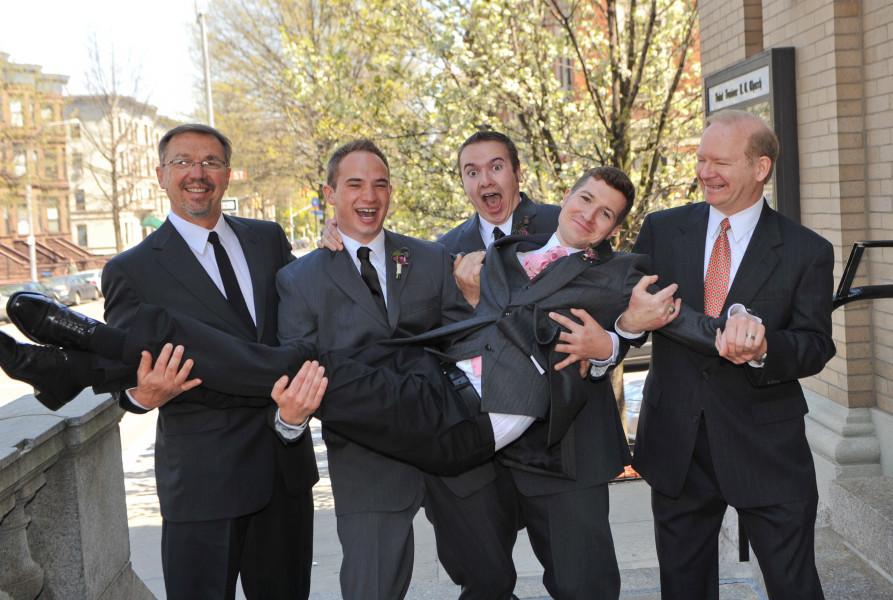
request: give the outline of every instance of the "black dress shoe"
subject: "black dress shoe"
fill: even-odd
[[[88,350],[88,343],[99,322],[64,306],[39,293],[34,292],[20,291],[11,295],[7,304],[7,313],[10,319],[24,335],[36,343],[53,345],[76,350]]]
[[[0,365],[9,377],[25,382],[33,386],[36,390],[35,397],[46,407],[51,410],[57,410],[75,398],[85,387],[69,374],[72,367],[69,363],[69,355],[65,350],[60,348],[19,343],[9,336],[0,331]]]

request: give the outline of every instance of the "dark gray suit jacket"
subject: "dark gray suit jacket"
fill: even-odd
[[[633,288],[648,271],[648,257],[613,252],[607,242],[599,246],[594,257],[584,259],[582,252],[558,260],[530,281],[516,255],[545,245],[551,235],[508,236],[493,244],[487,252],[481,285],[481,298],[472,319],[414,338],[414,343],[429,343],[451,360],[482,356],[482,407],[484,411],[526,415],[540,418],[520,439],[503,450],[499,459],[511,466],[518,490],[524,495],[543,495],[606,482],[616,476],[630,457],[609,379],[581,379],[575,367],[556,372],[551,367],[565,356],[553,352],[560,326],[547,316],[551,310],[570,316],[570,308],[583,308],[608,330],[627,306]],[[707,351],[712,347],[714,319],[693,319],[686,313],[676,326],[676,334]],[[532,355],[545,372],[541,373],[532,365]]]
[[[283,447],[265,421],[266,408],[240,406],[217,410],[189,401],[190,395],[207,393],[200,387],[170,402],[159,409],[155,454],[156,479],[162,515],[171,521],[196,521],[230,518],[253,513],[266,505],[272,496],[274,472],[282,472],[290,494],[306,493],[319,478],[309,436],[293,446]],[[257,321],[256,336],[247,330],[169,220],[135,247],[109,261],[102,272],[106,322],[127,328],[140,303],[156,304],[187,315],[241,340],[277,345],[277,297],[274,281],[276,272],[293,258],[282,228],[271,222],[225,217],[241,243],[251,273]],[[118,390],[133,384],[133,368],[118,384]],[[122,407],[133,408],[122,394]]]
[[[521,233],[518,229],[524,229],[527,235],[550,233],[556,232],[560,207],[555,205],[534,203],[527,195],[522,192],[520,202],[513,213],[513,233]],[[453,254],[467,253],[485,249],[486,245],[481,238],[480,231],[480,215],[475,215],[446,233],[437,240]]]
[[[836,351],[831,336],[831,315],[833,252],[831,244],[819,235],[775,212],[766,203],[725,302],[724,311],[732,304],[741,303],[759,315],[766,327],[769,355],[764,368],[733,364],[716,356],[706,356],[665,337],[660,331],[654,335],[651,367],[644,389],[644,400],[638,426],[634,466],[657,491],[674,498],[681,493],[701,419],[705,418],[711,453],[719,485],[727,501],[734,506],[752,507],[803,500],[816,494],[814,467],[804,428],[807,406],[798,379],[818,373]],[[646,218],[633,250],[649,255],[662,284],[678,282],[683,305],[702,312],[704,300],[704,258],[709,208],[704,202],[649,214]]]
[[[352,260],[345,251],[316,250],[282,269],[276,278],[281,300],[279,311],[279,337],[284,342],[297,339],[309,341],[328,349],[351,348],[393,338],[407,337],[467,317],[472,310],[461,296],[453,278],[450,256],[440,245],[385,231],[388,309],[387,321],[378,308]],[[406,509],[417,495],[421,478],[419,469],[371,451],[332,432],[324,423],[323,437],[327,444],[330,473],[337,515],[373,511],[396,511]],[[468,494],[490,479],[485,475],[472,474],[446,480],[453,483],[457,493]],[[408,265],[402,266],[401,277],[397,279],[393,253],[403,248],[409,249]]]

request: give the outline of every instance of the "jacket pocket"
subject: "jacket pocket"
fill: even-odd
[[[645,382],[642,393],[644,402],[656,408],[658,407],[660,401],[661,391],[659,387],[653,383],[653,381],[649,376]]]

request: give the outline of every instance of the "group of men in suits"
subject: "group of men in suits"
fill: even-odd
[[[715,598],[718,591],[716,539],[726,505],[737,507],[774,598],[822,598],[814,563],[815,475],[803,428],[804,399],[796,379],[819,371],[834,352],[830,336],[831,248],[825,240],[771,210],[761,194],[779,151],[773,133],[756,117],[731,111],[709,122],[699,147],[697,173],[707,202],[648,216],[635,250],[650,257],[664,290],[646,289],[648,264],[642,256],[613,253],[608,242],[629,209],[635,192],[624,175],[611,168],[589,171],[564,197],[555,235],[534,236],[550,213],[520,194],[517,152],[499,136],[468,141],[459,152],[459,170],[477,215],[442,238],[456,254],[499,240],[483,255],[467,255],[457,261],[456,275],[477,316],[415,340],[439,344],[440,358],[457,365],[479,393],[481,410],[489,412],[497,445],[504,415],[517,438],[493,460],[457,479],[430,476],[359,446],[330,430],[325,435],[331,456],[344,452],[343,474],[360,461],[378,477],[393,476],[394,493],[373,494],[375,483],[357,472],[342,480],[338,529],[346,552],[341,581],[364,581],[363,597],[402,597],[411,567],[411,517],[423,502],[439,536],[438,550],[453,579],[463,585],[463,597],[508,598],[515,580],[510,553],[518,525],[527,527],[549,591],[555,598],[617,598],[620,584],[608,523],[607,483],[629,459],[610,385],[603,377],[579,377],[555,351],[611,363],[619,358],[617,338],[605,330],[639,341],[644,331],[666,325],[655,337],[652,366],[645,388],[634,465],[651,485],[664,598]],[[278,277],[280,338],[287,344],[299,338],[333,346],[413,335],[463,316],[445,250],[381,230],[391,190],[386,159],[372,146],[350,149],[331,164],[326,196],[334,205],[345,247],[366,246],[375,276],[355,253],[320,251],[283,269]],[[288,452],[310,443],[301,431],[319,396],[307,391],[311,375],[318,391],[322,373],[304,368],[288,388],[278,385],[275,429],[291,443],[276,443],[272,427],[252,440],[276,458],[275,467],[252,475],[260,482],[270,473],[272,493],[257,511],[237,512],[228,525],[230,570],[251,568],[244,560],[269,504],[275,510],[277,493],[290,500]],[[205,132],[220,148],[188,145],[178,154],[162,151],[158,178],[178,208],[211,230],[223,222],[235,230],[248,259],[248,239],[237,226],[244,220],[221,218],[201,211],[225,184],[214,179],[213,160],[230,160],[224,142]],[[109,323],[125,325],[139,301],[163,305],[245,341],[268,342],[269,311],[262,322],[256,307],[266,302],[252,267],[254,332],[234,321],[208,323],[210,306],[203,294],[174,299],[152,296],[129,267],[106,288],[127,311],[106,310]],[[158,436],[161,459],[178,448],[173,437],[189,431],[193,415],[213,412],[187,399],[208,390],[144,367],[131,399],[146,408],[162,405]],[[477,546],[496,563],[507,560],[503,590],[475,588],[477,562],[460,562],[481,526],[489,540]],[[727,256],[718,313],[705,316],[705,295],[717,301],[703,277],[713,273],[714,238]],[[178,268],[161,258],[172,234],[162,239],[163,227],[139,247],[174,279]],[[258,416],[244,407],[229,409],[198,433],[200,438],[228,434],[237,416]],[[528,280],[525,257],[552,251],[558,245],[569,253]],[[354,377],[347,388],[337,382],[344,370],[333,369],[329,392],[362,400],[363,386]],[[399,530],[382,563],[367,562],[391,529]],[[347,544],[364,535],[375,539],[374,548],[360,546],[351,564]],[[201,250],[178,227],[179,244],[201,261]],[[167,525],[165,529],[185,529],[177,544],[197,543],[189,527]],[[744,305],[759,316],[724,319]],[[175,503],[183,482],[175,479],[168,492]],[[168,174],[165,153],[182,164]],[[370,580],[377,573],[390,573],[391,583]],[[264,270],[264,290],[271,291],[272,274]],[[296,548],[287,560],[310,560]],[[337,510],[340,491],[332,468]],[[356,495],[378,495],[368,503]],[[199,536],[215,527],[201,524]],[[448,537],[465,526],[463,537]]]

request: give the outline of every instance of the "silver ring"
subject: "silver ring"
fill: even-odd
[[[756,336],[753,334],[748,332],[745,337],[750,340],[754,340]]]
[[[669,305],[671,306],[668,306],[667,310],[669,314],[674,314],[676,310],[674,306],[673,305]]]

